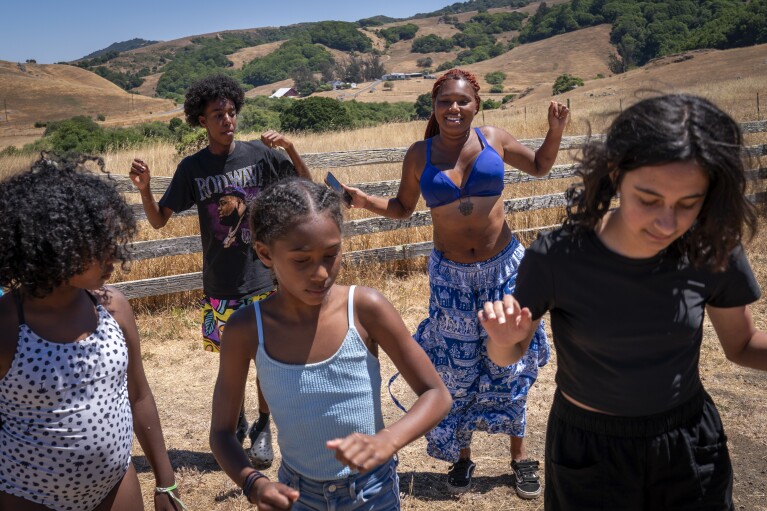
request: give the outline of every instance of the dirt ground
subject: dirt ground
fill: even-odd
[[[191,510],[233,511],[254,508],[246,502],[237,486],[222,472],[209,450],[208,439],[212,391],[218,367],[218,356],[202,351],[199,339],[197,311],[191,307],[138,315],[145,368],[156,398],[169,451],[183,499]],[[701,358],[701,375],[708,391],[717,403],[725,426],[734,467],[734,497],[737,510],[767,511],[767,401],[764,390],[767,385],[767,374],[734,365],[725,359],[711,327],[707,324]],[[401,450],[399,470],[403,510],[543,510],[543,498],[525,501],[517,497],[510,485],[508,439],[501,436],[481,434],[474,436],[473,458],[477,465],[473,489],[457,498],[445,491],[445,476],[448,465],[425,455],[425,441],[421,439]],[[542,371],[529,396],[527,448],[530,456],[543,462],[546,421],[555,387],[556,355],[552,352],[552,360]],[[425,275],[414,275],[405,279],[387,281],[381,290],[390,297],[412,331],[426,313],[428,290]],[[153,476],[139,446],[134,441],[134,462],[139,472],[147,509],[152,509]],[[382,396],[385,420],[389,423],[400,417],[402,412],[393,405],[384,384]],[[245,410],[254,418],[256,409],[255,370],[251,370]],[[414,396],[400,379],[391,387],[395,395],[407,407]],[[764,329],[767,313],[764,298],[752,308],[757,324]],[[385,384],[395,371],[389,360],[382,354],[381,374]],[[761,268],[767,257],[751,250],[751,263]],[[271,477],[276,476],[277,458],[273,467],[265,472]],[[767,281],[757,270],[763,288]]]

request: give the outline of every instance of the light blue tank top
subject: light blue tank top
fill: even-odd
[[[353,472],[336,460],[334,451],[326,448],[326,441],[344,437],[355,432],[372,435],[384,428],[380,394],[381,381],[379,361],[368,349],[355,326],[353,300],[354,286],[350,286],[348,298],[348,330],[338,351],[326,360],[309,364],[286,364],[271,358],[265,349],[259,302],[254,302],[259,341],[257,350],[256,365],[261,387],[278,431],[278,442],[283,462],[299,473],[314,480],[327,481],[347,477]]]

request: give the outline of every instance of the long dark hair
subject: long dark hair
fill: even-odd
[[[576,172],[584,181],[571,185],[566,194],[568,202],[565,226],[578,231],[594,229],[607,210],[625,173],[641,167],[688,161],[697,163],[709,177],[709,186],[702,208],[693,227],[670,246],[678,255],[687,257],[695,267],[709,265],[717,269],[725,268],[730,253],[741,241],[747,229],[750,238],[755,234],[757,221],[754,207],[745,196],[746,182],[742,149],[743,139],[739,126],[732,118],[706,99],[686,94],[672,94],[642,100],[617,116],[608,130],[604,140],[591,140],[585,146]]]
[[[478,81],[475,75],[465,70],[455,68],[449,70],[443,75],[436,80],[433,86],[431,97],[433,106],[436,98],[442,86],[447,79],[460,80],[465,80],[469,82],[474,90],[475,101],[477,105],[477,109],[475,113],[479,111],[480,105],[480,97],[478,93],[480,89]],[[424,139],[431,138],[440,132],[433,109],[425,131]]]

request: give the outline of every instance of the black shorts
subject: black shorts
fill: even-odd
[[[732,510],[732,467],[720,417],[709,395],[702,388],[699,395],[666,413],[643,417],[620,417],[587,411],[571,403],[557,390],[548,422],[545,452],[545,509],[549,511],[636,510],[656,511],[669,510]]]

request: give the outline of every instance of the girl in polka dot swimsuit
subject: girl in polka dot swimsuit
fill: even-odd
[[[155,402],[143,370],[137,328],[129,302],[119,291],[103,286],[113,271],[115,261],[126,263],[126,244],[136,231],[135,218],[111,182],[84,170],[85,157],[74,161],[52,161],[46,154],[27,171],[0,182],[0,238],[4,247],[0,254],[0,285],[11,290],[0,298],[0,509],[19,511],[143,510],[143,501],[136,472],[131,463],[131,445],[134,430],[155,475],[158,490],[174,487],[174,474],[165,447]],[[155,510],[169,511],[182,508],[171,491],[158,491],[155,497]]]

